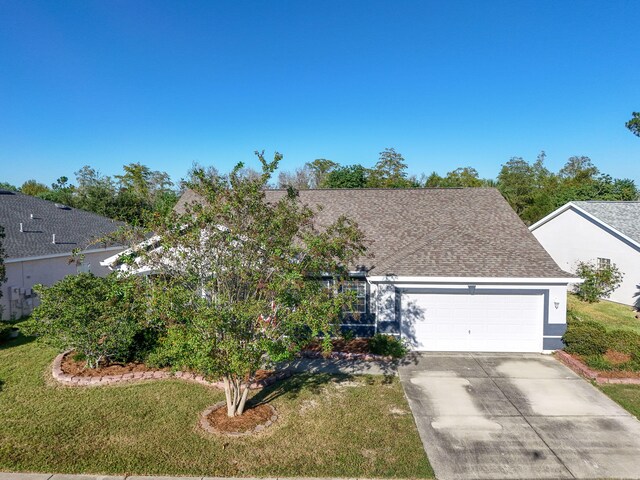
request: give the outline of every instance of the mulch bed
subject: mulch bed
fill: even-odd
[[[346,342],[344,339],[333,339],[332,342],[334,352],[365,354],[371,353],[370,351],[368,338],[356,338]],[[323,348],[321,342],[317,341],[313,341],[302,350],[305,350],[315,352],[322,352]]]
[[[272,421],[272,417],[274,417],[274,411],[272,407],[266,404],[260,404],[254,407],[246,409],[241,416],[228,417],[226,406],[222,406],[209,413],[206,417],[210,427],[218,433],[229,434],[244,434],[256,431],[256,428],[267,423]]]
[[[590,379],[598,383],[640,384],[640,372],[636,371],[613,371],[594,370],[585,363],[581,356],[568,353],[562,350],[555,351],[555,357],[560,361],[569,367],[577,373]],[[621,359],[619,352],[610,354],[612,356]]]
[[[94,369],[87,368],[84,360],[74,360],[74,352],[69,352],[62,358],[61,369],[64,374],[76,377],[83,377],[87,378],[96,377],[125,375],[130,373],[161,372],[170,372],[171,368],[159,368],[151,367],[143,363],[136,362],[124,363],[114,363]],[[254,382],[260,382],[271,378],[275,372],[274,370],[261,370],[256,371]]]
[[[129,373],[164,371],[169,371],[168,368],[159,369],[150,367],[142,363],[115,363],[94,369],[87,368],[85,362],[81,360],[75,360],[72,353],[64,356],[61,366],[63,373],[79,377],[97,377],[115,375],[123,375]]]
[[[626,363],[632,359],[631,355],[615,351],[616,350],[609,350],[604,354],[604,358],[613,365],[620,365]]]

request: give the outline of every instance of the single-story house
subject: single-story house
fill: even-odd
[[[303,190],[299,192],[299,200],[313,208],[323,206],[316,218],[318,227],[330,224],[342,214],[356,221],[365,235],[368,253],[354,264],[350,286],[357,292],[356,315],[348,315],[343,327],[363,336],[379,332],[402,336],[415,351],[543,352],[561,348],[566,325],[566,297],[568,284],[579,280],[559,267],[495,188],[474,188],[470,189],[331,189]],[[185,205],[202,200],[194,191],[186,191],[175,208],[184,213]],[[280,190],[267,190],[266,201],[275,201],[287,192]],[[102,262],[106,266],[116,267],[118,254]]]
[[[566,204],[545,217],[530,227],[532,233],[549,253],[559,266],[568,271],[574,270],[578,261],[591,261],[600,266],[615,264],[624,276],[621,286],[611,294],[610,300],[627,305],[637,304],[640,288],[640,201],[574,201]]]
[[[37,284],[51,285],[65,276],[82,271],[88,271],[101,276],[109,273],[109,269],[100,265],[100,261],[124,248],[119,245],[95,245],[91,242],[119,229],[123,224],[90,212],[71,208],[42,199],[6,190],[0,190],[0,225],[4,228],[5,238],[1,241],[5,252],[6,282],[0,285],[3,294],[0,300],[1,318],[6,320],[28,315],[37,304],[37,298],[31,288]],[[72,252],[77,251],[85,256],[81,263],[72,259]]]

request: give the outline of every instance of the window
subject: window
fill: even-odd
[[[597,261],[597,268],[600,269],[605,269],[610,268],[611,264],[611,260],[608,258],[598,258]]]
[[[342,325],[364,325],[369,326],[374,323],[374,317],[370,313],[367,282],[364,278],[352,277],[340,284],[340,291],[345,292],[354,292],[355,296],[354,301],[350,306],[344,308],[342,316]],[[322,279],[323,285],[333,291],[338,288],[338,284],[334,278],[326,277]]]
[[[366,313],[367,294],[366,281],[363,279],[349,279],[343,286],[343,291],[355,291],[356,299],[352,306],[351,310],[344,313],[357,315]]]

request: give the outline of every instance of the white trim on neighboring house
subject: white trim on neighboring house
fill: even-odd
[[[111,268],[116,261],[122,256],[128,255],[146,247],[160,240],[160,236],[155,235],[150,238],[141,242],[134,247],[131,247],[105,259],[99,262],[101,266]]]
[[[26,257],[12,258],[6,258],[4,261],[5,264],[39,260],[54,258],[65,257],[71,256],[72,252],[66,252],[64,253],[52,254],[46,255]],[[113,251],[120,250],[124,247],[120,246],[114,246],[112,247],[108,247],[97,249],[85,250],[78,253],[81,254],[87,254],[98,253],[108,251]]]
[[[381,283],[440,283],[444,284],[448,283],[457,284],[542,284],[547,285],[554,284],[565,285],[569,283],[582,283],[583,279],[574,277],[558,278],[499,277],[440,277],[418,276],[401,276],[384,275],[380,276],[368,276],[367,279],[372,282]]]
[[[567,210],[573,208],[580,213],[586,216],[592,220],[597,224],[609,230],[626,241],[640,249],[640,242],[636,241],[605,222],[601,220],[592,214],[576,205],[572,202],[569,202],[543,218],[529,227],[529,230],[532,232],[538,228]]]

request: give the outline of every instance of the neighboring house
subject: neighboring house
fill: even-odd
[[[357,293],[356,311],[346,315],[343,327],[354,330],[357,335],[370,335],[381,332],[402,336],[414,350],[435,351],[542,352],[562,347],[561,337],[566,329],[566,286],[576,279],[559,268],[496,189],[349,189],[303,190],[299,192],[299,200],[312,207],[323,206],[316,218],[318,226],[328,225],[343,214],[355,220],[366,236],[367,256],[355,262],[349,287]],[[183,212],[186,204],[201,201],[196,193],[187,190],[175,207]],[[267,190],[266,201],[276,200],[287,193],[281,190]],[[102,263],[115,266],[118,260],[115,256]]]
[[[110,271],[100,265],[100,261],[118,251],[122,251],[122,246],[91,245],[93,241],[115,230],[124,224],[89,212],[71,208],[38,198],[10,191],[0,190],[0,223],[4,228],[6,237],[3,241],[4,249],[7,281],[0,285],[3,294],[0,300],[2,319],[19,318],[30,313],[38,301],[31,288],[36,284],[51,285],[65,276],[80,271],[89,271],[97,275],[105,275]],[[72,252],[76,249],[85,255],[82,263],[71,258]]]
[[[624,275],[622,285],[612,293],[609,299],[615,302],[630,305],[636,303],[640,280],[640,202],[624,201],[575,201],[566,204],[530,227],[533,234],[558,264],[565,270],[574,271],[578,261],[592,261],[599,265],[615,264]]]

